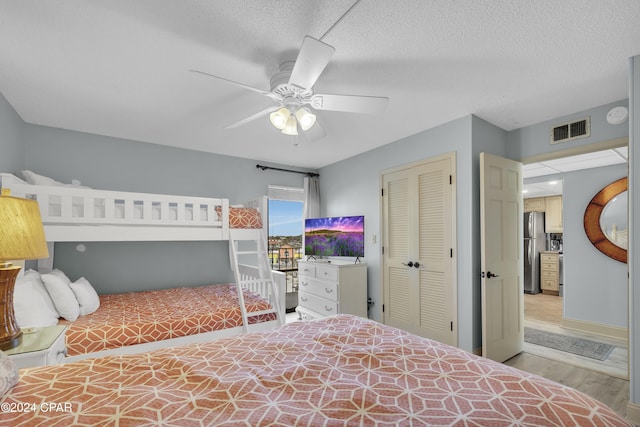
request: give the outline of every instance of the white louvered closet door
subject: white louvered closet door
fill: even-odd
[[[451,154],[404,169],[383,174],[384,256],[384,318],[385,323],[420,335],[453,345],[457,345],[453,248],[454,206],[453,166],[455,157]]]

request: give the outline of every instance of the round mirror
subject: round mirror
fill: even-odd
[[[605,205],[600,216],[600,227],[606,238],[614,244],[624,249],[628,249],[627,244],[628,229],[627,226],[627,208],[628,204],[627,195],[627,190],[616,196]]]
[[[627,196],[627,178],[625,177],[610,184],[597,193],[587,207],[584,217],[584,226],[586,234],[593,245],[604,254],[620,262],[627,262],[627,237],[628,233],[627,218],[628,207]]]

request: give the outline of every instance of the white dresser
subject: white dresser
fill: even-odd
[[[367,264],[334,260],[329,262],[298,261],[298,305],[296,311],[301,318],[320,318],[336,314],[351,314],[367,318]]]

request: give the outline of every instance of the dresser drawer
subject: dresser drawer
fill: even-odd
[[[299,263],[299,267],[298,272],[299,270],[299,275],[304,275],[310,277],[315,277],[316,275],[315,270],[315,266],[310,264],[306,264]]]
[[[323,281],[313,278],[303,276],[299,278],[299,290],[300,290],[335,301],[338,301],[338,284],[334,282]]]
[[[331,301],[313,294],[300,290],[298,296],[299,304],[303,307],[318,313],[324,316],[328,316],[333,315],[338,313],[338,303],[335,301]]]
[[[542,254],[541,257],[541,261],[544,263],[553,263],[557,264],[559,259],[557,254]]]
[[[558,276],[558,271],[556,270],[542,270],[541,274],[542,278],[557,278]]]
[[[546,270],[550,270],[557,271],[558,269],[558,264],[556,263],[549,263],[543,262],[541,266],[543,271]]]
[[[315,268],[315,276],[322,279],[327,280],[334,281],[338,281],[338,269],[336,268],[325,265],[316,265]]]
[[[558,281],[554,279],[543,279],[541,288],[545,290],[558,291],[559,289]]]

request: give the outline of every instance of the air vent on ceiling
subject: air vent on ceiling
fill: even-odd
[[[551,130],[551,144],[555,144],[568,141],[579,138],[590,137],[590,116],[576,121],[564,123],[554,126]]]

